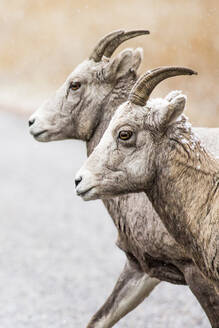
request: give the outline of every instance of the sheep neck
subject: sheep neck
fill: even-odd
[[[212,278],[212,275],[219,278],[219,191],[219,167],[218,162],[207,153],[190,129],[179,123],[167,133],[164,143],[158,147],[157,151],[156,168],[157,168],[154,182],[151,189],[146,191],[148,196],[167,229],[177,242],[183,246],[192,257],[202,271],[208,276]]]
[[[119,79],[117,83],[113,86],[111,92],[107,95],[103,101],[100,109],[99,110],[101,114],[99,120],[99,121],[92,134],[92,137],[86,142],[87,148],[87,155],[89,156],[93,150],[99,142],[103,134],[108,126],[111,119],[114,113],[118,106],[127,100],[129,94],[131,89],[137,80],[137,76],[132,71],[129,75],[122,79]]]

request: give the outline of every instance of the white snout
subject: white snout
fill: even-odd
[[[37,116],[33,115],[32,115],[29,120],[29,131],[31,135],[38,140],[39,139],[43,137],[41,136],[47,132],[47,130],[43,125]]]
[[[95,177],[89,170],[85,169],[81,168],[76,175],[75,179],[75,183],[76,193],[77,195],[82,197],[85,201],[86,200],[96,199],[96,191],[95,193],[96,186]]]
[[[29,121],[29,131],[32,136],[38,141],[48,141],[48,132],[53,128],[50,123],[49,116],[48,118],[48,113],[45,109],[45,105],[43,103],[30,117],[28,123]]]

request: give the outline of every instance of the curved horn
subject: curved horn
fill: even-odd
[[[126,32],[122,30],[117,30],[119,31],[110,32],[112,33],[108,34],[99,41],[89,58],[97,62],[101,61],[101,60],[103,56],[110,57],[117,47],[126,40],[142,35],[151,33],[149,31],[145,30],[139,30]]]
[[[156,86],[158,84],[165,79],[169,78],[170,77],[181,75],[191,75],[196,74],[198,73],[188,68],[182,67],[160,67],[155,69],[147,71],[147,72],[140,77],[132,89],[129,96],[129,101],[136,105],[145,106],[148,99],[153,90]]]
[[[134,31],[125,32],[121,35],[117,37],[109,43],[106,49],[105,48],[104,56],[108,57],[112,57],[111,56],[118,46],[125,41],[132,38],[143,35],[149,34],[151,33],[147,30],[132,30]]]

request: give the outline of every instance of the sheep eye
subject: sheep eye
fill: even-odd
[[[79,82],[72,82],[70,85],[70,89],[75,90],[79,89],[81,85],[81,83]]]
[[[120,131],[119,134],[119,138],[122,140],[129,140],[133,134],[131,131],[127,131],[123,130],[124,131]]]

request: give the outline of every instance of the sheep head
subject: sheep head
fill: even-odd
[[[123,42],[127,40],[142,35],[150,33],[144,29],[137,31],[132,31],[128,32],[120,31],[113,32],[101,39],[88,59],[79,64],[74,71],[70,74],[65,82],[51,98],[41,105],[39,109],[31,116],[29,122],[30,132],[37,141],[49,141],[73,138],[85,140],[89,140],[100,118],[102,105],[110,95],[119,79],[126,78],[130,75],[135,76],[142,59],[142,53],[141,49],[131,50],[133,49],[127,49],[121,52],[114,58],[110,58],[115,49]]]
[[[158,146],[166,139],[166,132],[170,126],[174,124],[184,110],[186,97],[179,92],[173,92],[164,99],[160,99],[148,100],[152,91],[157,84],[168,77],[179,75],[190,75],[196,73],[188,68],[172,67],[163,67],[148,72],[141,77],[139,79],[131,91],[128,101],[119,106],[112,119],[100,142],[78,173],[75,181],[77,194],[83,197],[84,200],[100,198],[105,198],[133,192],[139,192],[149,188],[154,176],[156,168],[155,164]]]

